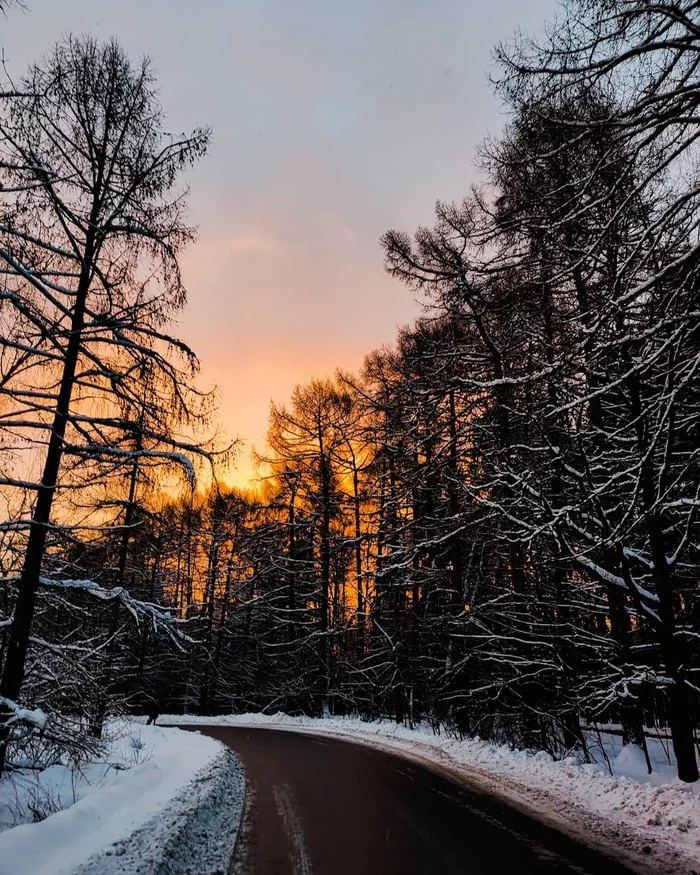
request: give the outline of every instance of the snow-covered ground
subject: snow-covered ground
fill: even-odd
[[[0,787],[0,857],[0,875],[61,875],[76,872],[87,875],[165,871],[172,873],[226,871],[242,810],[244,782],[240,763],[218,742],[204,736],[175,729],[126,722],[110,726],[110,741],[102,758],[77,772],[65,765],[55,765],[39,773],[22,772],[5,777]],[[44,816],[43,820],[33,823],[25,821]]]
[[[674,762],[666,741],[652,739],[648,744],[654,772],[648,776],[642,752],[631,746],[622,747],[619,737],[610,733],[590,734],[588,740],[595,763],[580,763],[572,757],[556,763],[546,752],[524,752],[474,739],[457,739],[445,734],[435,735],[427,725],[413,730],[389,721],[369,722],[347,718],[316,719],[275,715],[246,714],[220,717],[162,716],[163,723],[172,723],[264,726],[327,733],[402,752],[456,772],[533,810],[552,822],[602,848],[615,848],[622,857],[654,873],[668,872],[677,875],[700,874],[700,786],[683,784],[674,777]]]

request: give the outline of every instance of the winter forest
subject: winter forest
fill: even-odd
[[[540,39],[514,37],[497,48],[493,84],[508,121],[475,155],[483,183],[437,207],[429,227],[386,231],[381,241],[386,271],[423,305],[423,316],[383,348],[369,351],[358,373],[339,371],[298,386],[289,401],[272,403],[266,447],[257,447],[258,483],[246,490],[224,485],[237,451],[217,425],[217,396],[198,384],[196,353],[174,332],[186,300],[179,260],[184,247],[196,244],[187,216],[187,172],[207,151],[209,130],[169,134],[150,63],[127,57],[118,43],[68,36],[0,96],[0,769],[41,756],[89,757],[110,714],[248,712],[384,717],[564,755],[575,749],[585,757],[585,728],[615,724],[624,739],[644,747],[650,733],[670,739],[682,781],[698,780],[696,732],[700,719],[700,87],[700,3],[690,0],[570,0]]]

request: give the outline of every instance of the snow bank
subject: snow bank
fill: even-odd
[[[171,802],[125,840],[116,843],[92,856],[87,863],[75,870],[74,875],[149,875],[156,872],[171,875],[191,875],[195,873],[223,875],[229,870],[242,813],[244,780],[241,766],[237,758],[228,750],[222,750]]]
[[[349,718],[316,719],[273,715],[247,714],[210,718],[163,716],[162,721],[172,723],[264,726],[327,733],[395,750],[441,765],[526,806],[596,845],[614,847],[625,856],[655,873],[670,872],[680,875],[700,873],[700,786],[684,784],[672,777],[674,764],[664,742],[651,740],[649,747],[655,773],[648,777],[641,751],[629,746],[623,748],[618,737],[608,733],[591,738],[592,752],[600,761],[583,765],[572,757],[556,762],[545,752],[536,753],[514,750],[475,738],[460,740],[444,734],[435,735],[427,725],[413,730],[389,721],[366,722]],[[609,761],[613,774],[606,768]]]
[[[154,861],[161,851],[163,856],[199,853],[212,862],[207,871],[216,871],[218,863],[225,868],[240,819],[243,795],[243,777],[238,761],[217,741],[197,734],[161,727],[126,724],[115,738],[101,762],[91,764],[78,774],[64,766],[55,766],[32,778],[22,774],[8,777],[0,783],[0,815],[19,811],[27,800],[39,798],[43,804],[63,808],[42,821],[16,826],[0,834],[0,875],[66,875],[80,867],[83,873],[155,872]],[[215,812],[223,808],[227,820],[224,835],[218,836]],[[212,838],[209,842],[206,820],[213,820]]]

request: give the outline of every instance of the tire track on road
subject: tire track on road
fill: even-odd
[[[285,830],[294,850],[294,875],[311,875],[312,871],[302,825],[296,810],[293,794],[290,786],[286,784],[274,785],[272,790],[276,808],[282,820]]]

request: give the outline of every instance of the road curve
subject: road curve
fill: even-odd
[[[225,743],[242,757],[248,783],[245,821],[230,875],[510,875],[631,875],[631,870],[583,845],[501,800],[465,783],[459,783],[405,758],[334,738],[267,729],[191,726]]]

